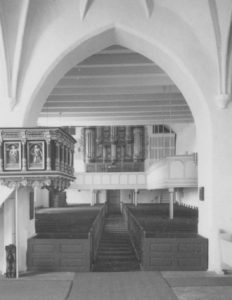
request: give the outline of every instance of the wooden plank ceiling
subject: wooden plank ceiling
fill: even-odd
[[[41,112],[40,117],[41,123],[47,124],[45,120],[57,119],[66,120],[63,125],[66,125],[70,119],[70,125],[82,126],[95,125],[105,125],[116,124],[120,125],[171,123],[184,123],[193,122],[193,118],[190,110],[185,100],[180,92],[173,82],[162,69],[159,68],[156,64],[145,57],[128,49],[118,46],[112,46],[90,57],[70,70],[58,83],[49,96]]]

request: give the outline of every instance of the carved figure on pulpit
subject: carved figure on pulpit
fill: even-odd
[[[42,159],[43,154],[40,148],[36,143],[32,148],[31,150],[31,154],[33,158],[33,163],[39,163],[43,160]]]
[[[11,145],[9,151],[9,163],[17,163],[19,158],[18,157],[18,149],[15,145]]]
[[[37,142],[31,141],[28,144],[28,169],[44,169],[44,142],[40,141]]]
[[[7,170],[20,170],[21,166],[21,146],[20,142],[4,142],[4,169]]]

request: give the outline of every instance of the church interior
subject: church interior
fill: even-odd
[[[0,78],[0,276],[17,278],[34,273],[56,272],[93,273],[142,272],[178,272],[211,272],[230,276],[232,269],[232,189],[231,184],[232,142],[230,129],[232,125],[231,90],[232,40],[232,6],[230,0],[189,1],[135,0],[113,0],[75,1],[51,0],[47,1],[25,0],[19,2],[0,0],[0,66],[3,71]]]

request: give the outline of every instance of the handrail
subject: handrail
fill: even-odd
[[[105,210],[105,205],[103,205],[103,206],[100,210],[100,211],[94,220],[92,224],[92,226],[91,226],[89,231],[92,231],[95,225],[102,214],[102,211]]]
[[[134,249],[138,260],[141,262],[143,258],[142,257],[142,252],[143,244],[145,239],[146,233],[144,229],[130,210],[125,204],[123,207],[125,212],[126,218],[127,216],[128,228],[129,232]]]
[[[142,232],[143,232],[145,238],[146,232],[144,228],[143,228],[141,224],[140,224],[136,218],[127,206],[125,206],[127,211],[130,215],[130,216],[134,221]]]
[[[96,228],[98,223],[100,222],[98,221],[103,219],[102,216],[105,215],[106,207],[106,205],[104,205],[100,210],[100,211],[96,217],[93,223],[92,224],[91,228],[89,230],[88,237],[90,241],[90,261],[91,267],[93,263],[95,258],[95,254],[97,253],[97,248],[99,243],[95,241],[95,228]],[[95,245],[96,247],[96,252],[95,249]]]

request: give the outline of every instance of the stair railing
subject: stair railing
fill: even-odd
[[[90,243],[90,268],[92,268],[92,266],[96,258],[99,245],[103,230],[104,225],[104,221],[106,213],[107,208],[106,205],[104,205],[95,219],[89,231],[88,236]]]
[[[123,212],[127,223],[128,229],[132,244],[135,250],[136,256],[139,262],[141,263],[142,259],[143,247],[146,234],[146,232],[144,229],[133,214],[130,212],[129,208],[125,205],[123,205]]]

